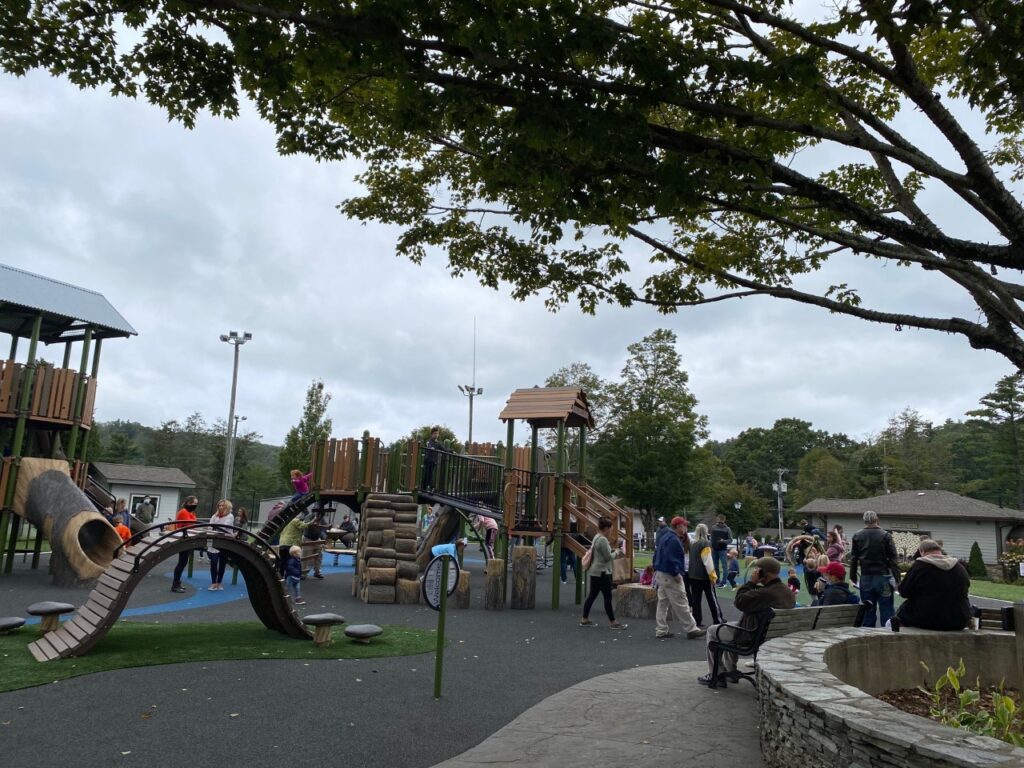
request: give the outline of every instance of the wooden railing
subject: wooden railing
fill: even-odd
[[[565,480],[562,522],[563,528],[563,543],[570,538],[570,515],[576,518],[578,531],[590,538],[597,529],[597,522],[600,517],[611,518],[614,535],[624,540],[625,550],[629,563],[633,563],[633,516],[588,484]],[[617,540],[610,541],[613,547],[618,545]],[[570,549],[577,550],[571,544]]]
[[[87,429],[91,427],[96,393],[96,380],[69,369],[56,368],[48,364],[40,364],[36,369],[29,400],[28,417],[33,420],[49,422],[62,425],[72,425],[74,421],[73,409],[75,393],[81,381],[85,381],[84,400],[81,410],[81,426]],[[0,364],[0,417],[13,418],[17,416],[17,408],[27,373],[25,365],[11,360],[2,360]]]

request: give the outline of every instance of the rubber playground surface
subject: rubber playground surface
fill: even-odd
[[[431,766],[470,749],[549,695],[599,675],[650,665],[704,659],[704,640],[654,639],[654,621],[627,619],[627,631],[608,630],[599,599],[591,615],[598,625],[580,628],[574,581],[560,587],[561,609],[551,610],[551,569],[538,572],[536,609],[529,611],[483,611],[483,561],[468,555],[466,564],[472,574],[472,607],[448,612],[442,698],[433,699],[434,654],[361,660],[303,661],[227,661],[161,665],[99,673],[0,695],[0,741],[4,765],[19,768],[39,766],[181,766],[212,765],[279,766],[286,761],[388,768]],[[256,620],[241,582],[210,593],[206,561],[199,558],[185,594],[170,593],[171,562],[152,571],[137,588],[123,616],[127,621],[204,622]],[[428,629],[436,627],[438,614],[424,606],[364,605],[351,595],[351,567],[324,565],[325,580],[303,580],[304,613],[337,611],[350,623],[400,624]],[[54,587],[45,571],[45,562],[38,572],[19,562],[11,576],[0,577],[0,615],[25,615],[26,606],[42,599],[82,604],[88,591]],[[688,680],[679,680],[681,696],[708,693]],[[728,618],[737,616],[729,600],[721,601]],[[159,654],[159,650],[140,648],[139,653]]]

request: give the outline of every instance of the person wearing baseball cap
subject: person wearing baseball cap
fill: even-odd
[[[757,613],[768,608],[795,608],[796,598],[779,578],[781,563],[773,557],[762,557],[753,563],[746,581],[735,593],[733,605],[743,613],[738,626],[723,623],[711,626],[707,632],[708,644],[713,640],[724,643],[732,643],[743,638],[744,633],[748,635],[757,627]],[[734,653],[724,652],[721,658],[721,671],[717,681],[713,680],[714,653],[708,647],[707,654],[709,673],[698,678],[698,682],[709,687],[724,685],[727,681],[738,682],[739,676],[736,670],[737,658]]]
[[[827,583],[822,593],[818,604],[825,605],[859,604],[861,598],[850,591],[850,586],[846,581],[846,568],[841,562],[831,562],[826,566],[820,569],[819,573],[826,579]]]
[[[667,619],[670,605],[673,614],[683,625],[687,638],[692,639],[702,636],[706,631],[699,628],[691,613],[682,578],[686,568],[684,542],[689,521],[679,515],[671,519],[671,528],[675,535],[662,536],[656,547],[653,562],[657,587],[656,638],[670,638],[674,636],[669,627]]]

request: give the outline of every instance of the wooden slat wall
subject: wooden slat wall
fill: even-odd
[[[17,388],[16,384],[20,380],[19,373],[20,366],[12,360],[0,361],[0,413],[13,413],[16,406],[16,392]]]
[[[29,418],[70,425],[74,419],[72,408],[75,391],[82,378],[78,372],[70,369],[57,368],[47,364],[42,364],[37,367],[28,404]],[[0,364],[0,415],[11,417],[16,416],[16,408],[25,376],[25,366],[10,360],[2,360]],[[89,428],[92,424],[96,393],[96,381],[87,376],[82,413],[82,427]]]

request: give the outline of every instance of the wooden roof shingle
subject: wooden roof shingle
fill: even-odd
[[[517,389],[510,396],[505,407],[499,415],[501,421],[524,420],[535,427],[544,428],[556,427],[560,421],[564,421],[567,427],[595,426],[584,391],[577,387],[536,387],[525,389]]]

